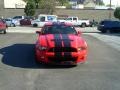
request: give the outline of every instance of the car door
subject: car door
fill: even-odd
[[[11,26],[12,22],[10,19],[5,19],[7,26]]]
[[[118,21],[114,21],[113,25],[114,25],[113,31],[114,29],[114,31],[119,30],[119,22]]]

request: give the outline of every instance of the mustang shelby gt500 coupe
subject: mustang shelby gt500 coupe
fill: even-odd
[[[38,35],[39,33],[38,39],[36,43],[35,49],[35,53],[36,61],[38,62],[42,62],[47,64],[64,65],[77,65],[77,63],[84,63],[86,61],[87,51],[87,46],[86,42],[81,36],[79,31],[77,32],[73,26],[69,23],[64,23],[56,22],[50,23],[46,23],[42,29],[40,30],[42,31],[37,31]]]

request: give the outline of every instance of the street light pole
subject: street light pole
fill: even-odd
[[[112,4],[111,6],[111,0],[110,0],[110,4],[109,11],[109,18],[111,21],[111,13],[112,15],[111,11],[112,9],[111,8]]]

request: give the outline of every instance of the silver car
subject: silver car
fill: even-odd
[[[16,24],[12,19],[8,18],[9,19],[4,19],[6,23],[7,26],[11,27],[15,27],[16,25]]]

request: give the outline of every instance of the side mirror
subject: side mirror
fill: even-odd
[[[36,31],[37,34],[42,34],[41,31]]]
[[[79,31],[76,33],[80,36],[82,33]]]

